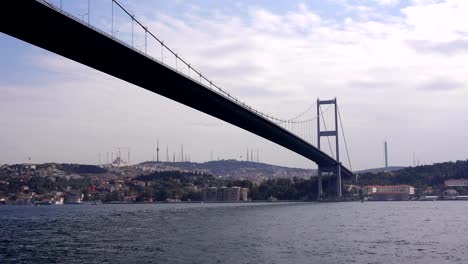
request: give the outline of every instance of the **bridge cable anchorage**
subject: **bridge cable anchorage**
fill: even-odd
[[[350,157],[348,149],[347,141],[345,135],[340,112],[339,107],[337,107],[338,113],[341,129],[342,135],[344,140],[346,153],[347,155],[348,161],[350,168],[351,172],[352,170],[352,166]]]
[[[325,131],[329,131],[328,130],[326,126],[326,123],[324,118],[321,106],[319,106],[319,107],[321,114],[321,115],[323,122],[325,130]],[[328,136],[327,137],[327,138],[329,145],[332,157],[332,158],[336,158],[334,156],[333,149],[332,149],[330,140]]]

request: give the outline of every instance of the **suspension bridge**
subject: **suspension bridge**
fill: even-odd
[[[192,66],[169,47],[120,3],[116,0],[109,0],[109,8],[110,20],[107,24],[109,28],[104,28],[91,20],[92,6],[88,0],[86,14],[74,14],[64,9],[62,1],[42,0],[26,0],[22,1],[6,1],[2,4],[4,12],[0,18],[0,32],[24,41],[98,70],[173,100],[234,125],[282,146],[318,164],[318,199],[322,198],[322,177],[336,177],[336,197],[342,197],[342,177],[354,179],[346,140],[341,123],[341,116],[336,98],[329,100],[317,100],[303,112],[289,119],[278,118],[258,110],[252,107],[233,96]],[[344,166],[340,159],[340,139],[342,135],[344,140],[348,166]],[[331,113],[334,120],[333,128],[327,128],[325,118],[326,113]],[[330,154],[326,153],[322,143],[321,137],[327,138]],[[117,37],[118,27],[132,28],[126,33],[121,32]],[[334,137],[334,148],[329,138]],[[126,41],[122,40],[125,36],[129,37]],[[136,40],[140,40],[140,45],[136,44]],[[323,110],[322,105],[328,105]]]

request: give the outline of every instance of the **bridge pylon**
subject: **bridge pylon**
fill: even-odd
[[[338,199],[342,199],[342,190],[341,171],[341,167],[339,151],[339,141],[338,112],[337,99],[335,98],[331,100],[323,100],[317,99],[317,145],[318,149],[321,149],[321,137],[335,137],[335,150],[337,165],[332,167],[328,166],[323,166],[318,163],[318,182],[317,180],[318,185],[317,196],[318,200],[322,200],[323,198],[322,177],[324,173],[330,174],[334,174],[336,177],[336,195]],[[321,109],[321,105],[334,105],[334,130],[327,130],[324,118]],[[321,130],[320,119],[322,118],[324,122],[324,126],[325,130]]]

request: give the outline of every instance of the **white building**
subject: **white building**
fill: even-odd
[[[402,200],[409,200],[415,193],[415,187],[408,185],[375,185],[373,186],[367,186],[363,187],[363,194],[370,197],[371,200],[381,200],[385,201]]]
[[[444,185],[450,187],[464,187],[468,186],[468,179],[448,179],[450,180],[445,180]]]

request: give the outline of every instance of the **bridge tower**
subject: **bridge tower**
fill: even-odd
[[[318,165],[318,200],[321,200],[323,198],[322,183],[322,177],[324,172],[328,174],[332,173],[336,176],[337,190],[336,195],[338,199],[342,198],[341,168],[339,150],[338,111],[337,100],[335,96],[335,98],[331,100],[323,100],[317,99],[317,145],[318,149],[321,149],[321,137],[335,137],[336,144],[335,145],[335,150],[337,165],[336,167]],[[321,105],[334,105],[334,130],[327,130],[324,118],[321,109]],[[320,121],[321,117],[324,122],[324,126],[325,130],[321,130]]]

